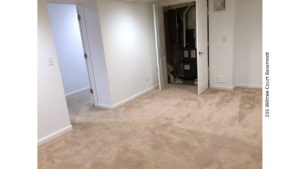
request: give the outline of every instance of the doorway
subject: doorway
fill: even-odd
[[[83,18],[81,18],[79,13],[80,7],[74,4],[52,4],[48,4],[48,10],[50,18],[52,30],[54,38],[60,72],[62,79],[64,88],[64,92],[66,99],[71,122],[74,123],[81,113],[85,112],[94,105],[93,92],[91,85],[91,80],[93,77],[89,70],[90,70],[90,66],[87,61],[86,46],[84,43],[81,23]]]
[[[164,7],[164,22],[166,46],[167,73],[168,75],[168,84],[172,84],[191,85],[196,87],[197,83],[197,71],[196,38],[196,7],[195,2],[190,2],[192,3],[187,3]]]
[[[180,0],[176,1],[169,1],[165,3],[157,3],[153,5],[154,19],[155,38],[158,74],[159,91],[170,82],[174,83],[196,85],[198,95],[208,89],[208,42],[207,17],[208,13],[207,0],[195,0],[193,1]],[[189,19],[187,19],[187,13],[190,13]],[[188,21],[189,25],[186,25]]]

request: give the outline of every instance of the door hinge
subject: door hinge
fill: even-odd
[[[78,13],[77,17],[80,22],[81,18],[81,17]]]
[[[93,89],[90,89],[90,93],[93,94]]]
[[[87,59],[87,57],[88,57],[86,53],[84,53],[84,58]]]

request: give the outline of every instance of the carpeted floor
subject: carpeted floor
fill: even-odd
[[[92,101],[90,97],[90,93],[89,89],[87,90],[81,91],[74,94],[72,94],[68,96],[66,96],[66,99],[69,113],[70,119],[72,123],[76,122],[76,120],[80,114],[88,111],[92,106]]]
[[[38,169],[262,169],[262,139],[261,90],[255,89],[236,88],[232,91],[226,91],[210,89],[200,96],[196,95],[196,90],[195,86],[169,85],[162,92],[154,91],[135,100],[115,110],[106,110],[98,108],[92,108],[87,112],[79,114],[73,125],[74,129],[69,133],[39,147],[38,154]]]

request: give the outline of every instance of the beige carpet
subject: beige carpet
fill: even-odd
[[[154,91],[131,102],[115,110],[106,110],[98,108],[93,108],[85,113],[81,113],[76,120],[73,131],[59,138],[39,147],[38,156],[38,169],[262,169],[262,139],[261,90],[237,88],[233,91],[209,90],[200,96],[196,95],[196,88],[192,86],[183,86],[169,85],[162,92]]]
[[[66,97],[67,104],[70,118],[72,123],[76,122],[77,119],[80,114],[88,111],[89,108],[93,106],[92,101],[90,97],[90,93],[89,89],[87,90],[81,91],[71,95],[67,96]]]

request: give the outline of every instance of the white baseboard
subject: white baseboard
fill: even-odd
[[[68,125],[70,126],[66,126],[66,127],[61,129],[57,131],[52,133],[49,135],[38,140],[38,145],[40,145],[45,143],[55,138],[67,133],[67,132],[71,131],[73,127],[71,126],[73,125]]]
[[[119,107],[133,100],[138,97],[143,95],[153,90],[158,87],[158,85],[154,85],[156,86],[151,87],[140,92],[119,102],[115,104],[111,105],[103,104],[94,105],[97,107],[108,109],[114,109]],[[237,85],[233,86],[210,86],[209,88],[224,90],[232,90],[235,88],[233,87],[238,87],[255,88],[261,88],[261,86],[247,85]],[[208,84],[205,83],[201,84],[203,85],[203,86]]]
[[[210,88],[224,90],[233,90],[234,88],[234,86],[211,86]]]
[[[237,84],[239,85],[229,86],[211,86],[210,88],[216,89],[227,90],[232,90],[236,87],[249,88],[261,89],[262,87],[259,85],[253,85],[241,84]]]
[[[98,107],[109,109],[114,109],[119,107],[135,99],[136,98],[141,96],[153,90],[159,86],[157,85],[155,85],[151,87],[129,97],[117,103],[112,105],[109,105],[101,104],[95,106]]]
[[[113,109],[112,105],[102,104],[98,104],[94,106],[96,107],[108,109]]]
[[[79,93],[83,91],[88,90],[91,88],[89,87],[85,87],[87,88],[82,88],[82,89],[71,92],[70,92],[64,95],[66,96],[75,95],[73,94]]]
[[[237,84],[239,85],[235,85],[235,87],[249,88],[261,89],[263,87],[260,85],[256,85],[242,84]]]

